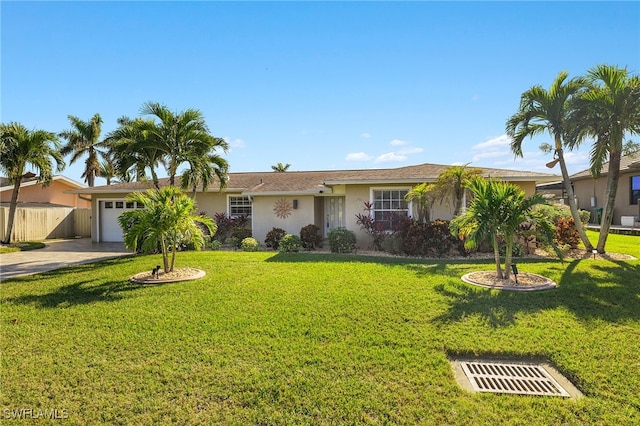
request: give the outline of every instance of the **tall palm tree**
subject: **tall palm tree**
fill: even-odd
[[[192,242],[197,251],[205,245],[203,233],[196,223],[201,223],[209,229],[211,235],[215,234],[216,224],[209,216],[194,216],[196,208],[195,201],[187,196],[175,187],[166,187],[159,190],[149,190],[145,192],[134,192],[127,197],[127,201],[142,204],[144,208],[124,211],[118,218],[119,223],[123,230],[125,246],[131,250],[136,251],[140,243],[143,252],[153,252],[159,245],[162,251],[164,272],[170,272],[174,270],[176,254],[181,244]]]
[[[121,117],[117,121],[119,126],[107,136],[106,141],[110,147],[114,160],[117,172],[123,179],[133,173],[138,181],[146,180],[146,168],[150,171],[152,181],[156,189],[160,188],[157,166],[164,163],[163,154],[154,136],[155,122],[151,119]]]
[[[169,179],[169,185],[174,186],[179,166],[184,163],[206,165],[204,161],[195,157],[212,154],[218,148],[222,148],[226,154],[229,145],[222,138],[215,138],[211,135],[201,112],[195,109],[188,109],[178,113],[171,112],[165,105],[154,102],[147,102],[141,109],[141,114],[150,115],[159,120],[152,128],[147,129],[149,139],[154,147],[158,148],[164,157]],[[222,177],[227,173],[220,169]],[[193,172],[201,176],[207,173]]]
[[[430,208],[432,207],[434,200],[434,196],[432,191],[433,187],[433,184],[429,184],[425,182],[415,186],[404,196],[405,201],[409,202],[411,201],[416,202],[418,216],[417,221],[422,224],[426,221],[430,221]]]
[[[82,176],[89,187],[93,187],[95,182],[95,178],[99,173],[100,165],[98,156],[106,153],[101,149],[104,148],[104,142],[99,140],[101,131],[102,119],[100,115],[96,113],[89,121],[84,121],[73,115],[68,116],[72,129],[61,132],[59,136],[67,140],[67,144],[62,147],[61,154],[64,156],[71,154],[70,164],[72,164],[80,158],[87,155],[85,162],[85,168]]]
[[[45,186],[51,183],[53,175],[53,168],[52,159],[56,164],[56,171],[62,171],[65,165],[63,157],[60,152],[60,144],[57,136],[53,133],[42,130],[28,130],[21,124],[14,122],[0,125],[0,137],[2,149],[0,157],[0,168],[14,186],[11,199],[7,227],[3,243],[9,243],[13,229],[20,187],[28,165],[36,171],[37,180]]]
[[[292,165],[288,163],[286,165],[280,162],[279,161],[276,165],[272,165],[271,167],[274,172],[286,172],[289,168]]]
[[[119,183],[119,179],[117,179],[118,175],[114,160],[110,154],[104,161],[100,162],[99,176],[106,180],[107,187],[113,183]]]
[[[453,201],[454,206],[453,217],[458,216],[462,209],[462,204],[465,190],[464,186],[466,182],[473,177],[481,175],[482,170],[477,168],[468,168],[468,164],[456,166],[451,166],[444,170],[438,177],[434,183],[433,190],[434,198],[441,203],[447,199]]]
[[[559,251],[553,242],[553,227],[544,216],[534,213],[533,206],[546,203],[545,198],[540,194],[535,194],[530,197],[525,197],[525,193],[517,186],[507,182],[476,177],[468,181],[465,186],[473,193],[474,197],[469,207],[465,213],[454,218],[451,223],[451,231],[454,235],[465,238],[465,247],[469,249],[475,248],[484,241],[490,240],[493,247],[497,279],[509,279],[511,268],[513,242],[520,226],[524,222],[532,223],[540,231],[540,237],[546,240],[556,249],[556,253],[561,256]],[[500,239],[504,240],[506,248],[504,272],[502,269],[499,248]]]
[[[509,118],[506,124],[506,132],[512,139],[510,146],[513,153],[517,156],[522,157],[522,144],[525,138],[548,132],[554,139],[554,156],[559,161],[565,190],[569,198],[568,202],[577,231],[587,251],[591,251],[593,247],[587,236],[581,221],[576,203],[573,189],[567,169],[563,151],[566,136],[570,126],[569,119],[570,103],[573,98],[580,95],[584,90],[586,81],[582,78],[574,78],[567,81],[568,75],[565,71],[561,71],[552,84],[548,91],[542,87],[537,85],[532,87],[521,95],[519,110]]]
[[[575,146],[588,137],[595,139],[590,152],[590,167],[592,175],[596,178],[601,173],[604,163],[608,161],[606,196],[597,247],[598,253],[604,253],[607,238],[612,221],[619,178],[621,157],[625,147],[623,141],[626,134],[640,134],[640,76],[630,76],[627,69],[606,65],[598,65],[588,71],[587,78],[591,87],[573,102],[572,120],[574,127],[569,146]]]

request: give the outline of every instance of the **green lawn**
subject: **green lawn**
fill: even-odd
[[[422,261],[340,255],[221,252],[179,253],[177,266],[201,267],[208,275],[199,281],[147,286],[129,284],[127,277],[158,264],[158,256],[124,258],[7,281],[1,285],[1,395],[4,420],[15,409],[60,410],[72,424],[232,423],[279,424],[640,424],[640,260],[621,262],[585,260],[568,262],[531,260],[518,262],[520,271],[543,274],[560,284],[556,290],[532,293],[503,292],[468,286],[459,279],[467,271],[492,269],[491,261]],[[580,400],[468,393],[457,386],[447,358],[460,353],[546,359],[571,379],[586,396]],[[611,235],[607,249],[640,256],[640,237]]]

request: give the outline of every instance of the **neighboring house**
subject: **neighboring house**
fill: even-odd
[[[88,188],[87,186],[63,176],[54,176],[50,185],[44,187],[33,178],[27,179],[22,182],[19,193],[18,202],[18,207],[28,207],[29,204],[47,205],[58,207],[91,208],[91,201],[89,197],[85,197],[79,194],[70,194],[65,191]],[[14,185],[10,183],[8,178],[0,177],[0,203],[5,207],[9,206],[14,189]]]
[[[614,209],[613,225],[633,226],[636,221],[640,220],[640,151],[621,158],[620,173]],[[603,208],[606,197],[606,191],[608,163],[603,164],[601,176],[594,179],[588,169],[570,176],[573,183],[575,194],[578,200],[578,208],[592,212],[590,222],[598,224],[598,211]]]
[[[275,227],[284,229],[288,233],[299,234],[302,227],[311,224],[318,225],[325,237],[332,228],[345,227],[356,233],[359,247],[367,247],[370,242],[367,236],[356,223],[356,214],[364,212],[365,202],[374,204],[373,216],[390,227],[393,213],[413,216],[412,205],[404,201],[404,195],[415,185],[424,182],[432,182],[449,166],[430,164],[389,169],[314,171],[288,171],[283,173],[265,172],[230,173],[228,185],[220,192],[217,186],[196,193],[197,209],[212,217],[217,213],[225,213],[230,216],[250,215],[253,236],[263,244],[267,233]],[[93,200],[92,211],[92,240],[97,241],[123,241],[123,235],[116,218],[125,210],[136,208],[135,204],[124,201],[127,194],[152,188],[152,182],[135,182],[73,190],[68,192],[79,194],[90,194]],[[533,194],[537,183],[557,181],[558,175],[498,169],[483,168],[483,175],[516,183],[529,195]],[[432,209],[431,219],[452,219],[452,209],[444,204]],[[161,179],[161,185],[167,185],[168,179]]]
[[[62,176],[54,176],[50,185],[44,187],[33,178],[25,179],[21,184],[14,224],[12,230],[12,241],[38,240],[55,238],[90,237],[90,218],[91,198],[80,193],[67,193],[73,190],[84,190],[87,186]],[[4,240],[7,228],[10,205],[14,187],[7,178],[0,178],[0,236]]]

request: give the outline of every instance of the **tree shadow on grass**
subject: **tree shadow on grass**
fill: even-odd
[[[112,302],[120,300],[124,298],[124,293],[138,289],[142,286],[125,281],[109,281],[96,285],[94,281],[86,280],[59,287],[55,290],[49,293],[43,294],[29,294],[6,298],[3,303],[30,305],[43,308],[60,308],[78,305],[84,305],[101,302]]]
[[[445,284],[440,284],[434,287],[435,291],[449,300],[450,307],[448,311],[434,320],[444,324],[454,321],[460,321],[470,316],[480,316],[492,327],[506,327],[514,324],[518,315],[563,307],[575,314],[582,321],[602,320],[612,322],[624,320],[640,320],[640,265],[630,264],[626,262],[600,263],[581,268],[580,261],[576,260],[568,264],[559,281],[557,289],[529,292],[520,292],[487,289],[470,285],[454,279]]]
[[[26,294],[4,298],[3,303],[18,305],[31,305],[44,308],[59,308],[103,302],[113,302],[126,298],[125,293],[144,288],[145,286],[127,281],[129,279],[109,279],[105,274],[105,269],[121,268],[124,263],[131,262],[132,258],[114,258],[92,263],[79,264],[30,276],[14,278],[14,281],[21,281],[48,280],[73,281],[69,284],[58,286],[49,293],[39,294]],[[91,277],[84,279],[70,277],[75,274],[86,274],[91,272]]]

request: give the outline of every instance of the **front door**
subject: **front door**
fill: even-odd
[[[345,226],[344,219],[344,197],[324,197],[324,237],[326,238],[332,229]]]

